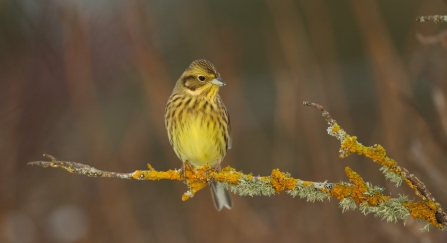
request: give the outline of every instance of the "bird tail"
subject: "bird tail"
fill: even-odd
[[[212,182],[210,186],[212,198],[216,209],[219,211],[224,207],[228,208],[226,209],[231,209],[233,204],[229,191],[220,186],[218,182]]]

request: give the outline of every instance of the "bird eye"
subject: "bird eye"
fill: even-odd
[[[205,77],[201,75],[199,75],[198,78],[200,81],[204,81],[205,79]]]

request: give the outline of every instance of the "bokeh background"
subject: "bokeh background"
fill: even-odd
[[[326,133],[326,123],[318,111],[301,105],[305,99],[324,105],[340,125],[366,145],[383,144],[389,155],[421,179],[443,206],[447,208],[447,92],[447,43],[446,24],[420,23],[414,21],[417,15],[447,14],[446,1],[300,0],[233,1],[55,0],[0,0],[0,242],[335,242],[447,242],[447,234],[434,228],[428,233],[418,230],[425,225],[412,219],[392,224],[354,210],[342,213],[337,200],[311,203],[283,194],[271,197],[234,197],[234,209],[217,212],[206,189],[187,202],[180,201],[186,188],[182,183],[173,181],[148,182],[86,177],[59,170],[26,166],[27,161],[43,160],[42,153],[48,153],[61,160],[81,162],[104,170],[126,172],[146,168],[147,162],[160,170],[180,168],[180,163],[169,144],[164,127],[164,108],[175,82],[192,60],[205,58],[214,63],[227,83],[220,93],[232,117],[234,143],[223,163],[246,173],[268,175],[274,167],[289,172],[295,177],[313,181],[346,181],[344,166],[350,166],[369,182],[387,188],[385,192],[393,196],[403,193],[417,199],[405,184],[398,188],[386,181],[372,161],[355,155],[345,159],[338,158],[338,142]]]

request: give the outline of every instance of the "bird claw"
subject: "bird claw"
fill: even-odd
[[[181,169],[183,173],[183,180],[184,184],[187,184],[186,169],[187,165],[190,168],[193,173],[195,173],[194,168],[190,162],[186,161],[182,163],[182,165]]]

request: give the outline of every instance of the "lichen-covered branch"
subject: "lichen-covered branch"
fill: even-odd
[[[396,161],[388,157],[385,150],[381,145],[365,146],[358,142],[356,136],[351,136],[348,134],[329,116],[327,111],[320,105],[309,102],[303,102],[304,105],[313,107],[318,109],[322,112],[322,116],[328,121],[329,127],[327,130],[330,135],[335,137],[341,142],[340,155],[338,155],[342,158],[348,157],[353,152],[371,159],[376,163],[377,163],[383,166],[379,169],[382,171],[386,178],[393,182],[398,186],[400,185],[402,181],[405,181],[408,186],[413,189],[416,195],[420,197],[423,201],[419,202],[401,202],[410,212],[413,218],[421,219],[440,229],[444,230],[447,225],[447,216],[440,205],[426,187],[424,183],[406,169],[398,165]]]
[[[433,15],[429,16],[418,16],[415,20],[422,23],[427,21],[431,21],[435,23],[443,23],[447,22],[447,15]]]
[[[149,164],[149,170],[139,170],[129,173],[108,172],[97,169],[90,166],[74,162],[60,161],[50,155],[43,154],[52,161],[43,161],[29,162],[28,165],[35,165],[43,167],[63,168],[69,172],[94,177],[103,177],[142,180],[158,180],[162,179],[175,180],[182,180],[186,182],[188,189],[182,196],[183,201],[187,200],[195,195],[195,193],[207,186],[212,181],[217,181],[221,182],[222,186],[241,196],[269,196],[285,192],[293,197],[299,196],[311,202],[320,201],[334,197],[340,200],[340,205],[343,211],[359,207],[365,215],[371,213],[390,222],[395,222],[410,215],[410,211],[401,203],[396,202],[409,202],[408,199],[404,200],[402,198],[392,199],[382,194],[383,189],[364,182],[362,178],[348,167],[345,170],[350,182],[342,182],[334,183],[305,181],[291,177],[288,173],[282,172],[278,169],[273,169],[271,175],[267,176],[255,176],[236,171],[234,168],[226,167],[217,173],[213,167],[207,165],[202,167],[193,168],[186,166],[184,173],[180,170],[157,171]],[[186,179],[182,178],[186,173]]]
[[[365,182],[361,176],[348,167],[345,168],[345,172],[350,182],[341,182],[335,183],[306,181],[292,177],[290,174],[283,172],[278,169],[273,169],[271,175],[265,176],[255,176],[237,171],[233,168],[226,167],[219,171],[215,171],[214,167],[206,165],[202,167],[192,168],[186,164],[185,171],[179,170],[157,171],[150,165],[148,170],[139,170],[129,173],[120,173],[103,171],[84,164],[73,162],[60,161],[49,155],[44,155],[49,161],[28,162],[29,165],[37,165],[45,168],[49,167],[62,168],[71,173],[75,173],[92,177],[104,177],[141,180],[158,180],[163,179],[184,181],[189,189],[182,195],[182,200],[187,200],[210,183],[217,181],[224,187],[241,196],[269,196],[285,192],[293,197],[298,196],[312,202],[333,198],[340,200],[339,204],[343,211],[359,208],[363,214],[371,214],[391,222],[402,220],[409,216],[429,222],[424,229],[428,229],[430,225],[443,230],[447,227],[447,218],[442,208],[422,182],[403,167],[398,166],[397,162],[387,157],[385,149],[379,145],[367,147],[358,142],[356,136],[351,136],[344,131],[330,115],[328,111],[321,105],[309,102],[304,102],[305,105],[319,109],[329,125],[328,133],[338,139],[341,144],[339,157],[343,158],[355,153],[365,156],[382,165],[380,169],[384,175],[398,186],[405,181],[423,201],[417,202],[410,200],[405,196],[394,198],[383,194],[384,189]]]

